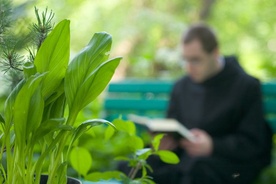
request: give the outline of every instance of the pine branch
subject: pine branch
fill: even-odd
[[[50,31],[53,29],[54,25],[52,24],[52,20],[54,16],[54,14],[51,9],[48,15],[48,11],[47,7],[46,10],[41,13],[41,17],[39,14],[39,10],[35,7],[35,12],[37,20],[37,23],[35,24],[33,24],[33,30],[37,35],[37,40],[36,42],[37,46],[37,50],[38,50]]]
[[[11,24],[11,11],[12,13],[11,8],[11,2],[8,0],[0,0],[0,43],[1,45],[4,44],[4,38],[3,38],[5,33],[10,26]]]

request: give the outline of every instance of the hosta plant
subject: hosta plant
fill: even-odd
[[[42,44],[37,52],[33,62],[29,62],[25,63],[23,69],[24,73],[24,77],[19,84],[15,87],[6,100],[4,112],[0,117],[1,125],[1,144],[0,157],[1,161],[0,170],[0,183],[11,184],[39,184],[41,175],[45,166],[48,166],[46,173],[48,176],[48,184],[66,184],[67,162],[71,148],[75,140],[84,132],[88,129],[96,125],[110,123],[104,120],[96,119],[86,121],[82,123],[76,123],[76,119],[79,113],[84,107],[95,99],[104,89],[110,80],[121,59],[120,57],[108,60],[112,39],[110,35],[106,33],[96,33],[85,48],[69,63],[70,49],[70,20],[64,20],[58,23]],[[64,113],[67,108],[68,112]]]

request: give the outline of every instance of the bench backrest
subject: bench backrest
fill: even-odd
[[[137,81],[134,80],[130,81],[126,81],[111,83],[108,88],[108,94],[106,97],[104,104],[105,113],[105,117],[109,120],[116,118],[121,115],[123,116],[128,114],[133,113],[140,115],[144,115],[150,117],[164,117],[167,108],[170,95],[173,85],[173,81]],[[263,83],[262,85],[264,105],[264,109],[268,122],[274,133],[276,133],[276,83]]]

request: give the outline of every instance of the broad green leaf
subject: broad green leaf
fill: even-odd
[[[107,180],[113,179],[120,180],[123,178],[121,177],[125,177],[127,176],[123,173],[118,171],[109,171],[105,172],[96,172],[88,174],[85,178],[85,179],[90,181],[94,181]]]
[[[157,154],[163,162],[170,164],[175,164],[179,163],[179,159],[177,155],[174,153],[170,151],[166,150],[160,150],[155,153],[156,154]]]
[[[48,74],[43,81],[42,90],[43,97],[49,97],[59,86],[63,79],[65,75],[69,60],[70,52],[70,20],[64,20],[59,23],[47,37],[39,49],[34,62],[35,66],[36,66],[37,72],[41,73],[48,72]]]
[[[63,118],[59,118],[57,119],[50,119],[46,121],[41,123],[37,130],[34,134],[33,139],[33,141],[38,141],[42,138],[49,133],[50,133],[57,130],[62,127],[59,126],[64,122],[65,122],[65,119]]]
[[[68,68],[66,79],[67,77],[68,81],[68,82],[72,82],[69,89],[69,86],[67,90],[68,101],[69,105],[71,105],[76,94],[79,86],[81,86],[82,82],[92,73],[93,73],[95,69],[99,67],[102,63],[108,59],[109,53],[111,47],[112,41],[112,36],[106,33],[97,33],[95,34],[94,34],[88,45],[72,60]]]
[[[47,99],[45,102],[45,106],[46,106],[57,100],[63,93],[64,95],[64,81],[62,81],[60,85],[52,95],[48,98]]]
[[[73,134],[72,140],[70,144],[70,147],[74,142],[74,141],[78,139],[80,136],[91,128],[95,126],[96,126],[104,124],[110,125],[113,129],[116,129],[114,125],[110,122],[106,120],[102,119],[91,119],[93,120],[88,120],[82,123],[82,124],[77,127]]]
[[[65,108],[65,95],[64,93],[62,94],[51,104],[51,108],[49,110],[49,118],[59,118],[63,117]]]
[[[75,94],[72,105],[69,103],[69,110],[70,109],[72,113],[77,113],[83,108],[95,99],[104,89],[111,79],[121,59],[122,58],[116,58],[112,60],[110,60],[100,65],[93,73],[89,74],[81,84]],[[66,77],[65,80],[65,93],[68,91],[66,90],[71,88],[70,85],[73,84],[73,81],[69,82]],[[71,97],[67,96],[68,102],[69,102],[70,102],[69,98]]]
[[[77,172],[83,176],[86,176],[87,174],[87,173],[91,167],[92,163],[92,158],[88,150],[84,148],[80,147],[75,147],[71,150],[70,157],[70,162],[72,166]]]
[[[128,145],[126,145],[127,148],[128,146],[130,150],[135,153],[137,150],[142,149],[143,149],[144,145],[143,141],[140,137],[136,136],[129,136],[128,141],[127,139]]]
[[[110,49],[112,40],[110,35],[106,33],[96,33],[91,40],[87,47],[76,56],[69,65],[66,73],[65,80],[65,92],[70,110],[73,114],[77,114],[80,110],[96,98],[104,89],[112,77],[115,70],[118,65],[121,58],[117,58],[107,61],[108,56]]]
[[[111,122],[115,125],[116,129],[116,130],[128,133],[130,135],[136,135],[136,128],[134,123],[130,121],[126,121],[121,119],[116,119]],[[106,131],[105,132],[105,138],[106,140],[110,139],[113,135],[115,131],[115,130],[111,128],[113,127],[108,127]]]
[[[42,117],[43,109],[43,101],[40,92],[40,85],[44,75],[42,74],[43,75],[32,76],[29,78],[18,93],[14,103],[14,108],[13,112],[14,116],[14,129],[16,136],[16,140],[22,142],[18,145],[22,145],[25,144],[27,132],[36,128],[39,126],[39,123]]]
[[[4,110],[6,111],[4,111],[5,117],[5,123],[6,131],[9,131],[11,126],[11,124],[13,117],[14,103],[17,95],[22,87],[25,83],[26,82],[24,78],[23,80],[20,81],[12,91],[9,95],[6,101],[5,102]]]
[[[30,103],[28,115],[26,130],[26,134],[28,135],[33,134],[34,131],[39,127],[42,120],[43,113],[44,107],[44,100],[42,96],[41,89],[40,85],[36,90],[31,98],[29,103]]]
[[[160,148],[159,147],[161,141],[164,136],[164,134],[159,134],[155,136],[152,142],[152,145],[155,151],[156,151]]]

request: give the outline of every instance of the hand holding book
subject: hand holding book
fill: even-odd
[[[180,142],[180,147],[184,149],[187,153],[188,154],[193,157],[204,156],[208,156],[212,154],[213,148],[213,142],[211,137],[208,133],[203,130],[197,129],[192,129],[191,132],[196,138],[194,142],[182,139]]]

